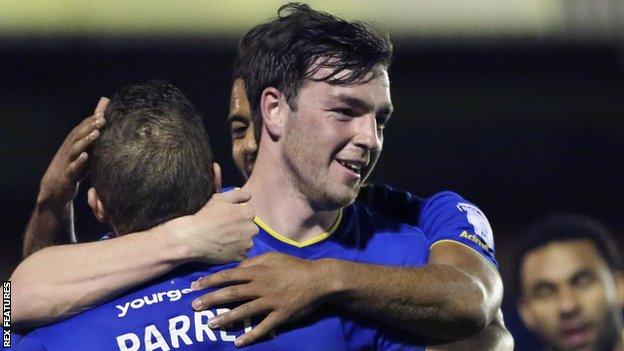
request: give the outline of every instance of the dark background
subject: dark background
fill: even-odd
[[[498,257],[503,277],[508,285],[512,253],[528,223],[549,213],[568,212],[588,214],[604,222],[618,235],[623,232],[624,124],[624,64],[621,47],[604,42],[521,41],[427,42],[397,38],[394,64],[391,71],[392,93],[396,111],[386,131],[385,150],[373,176],[374,181],[388,183],[426,197],[443,189],[453,190],[479,205],[488,216],[495,232]],[[223,166],[226,184],[234,185],[242,183],[231,160],[229,134],[225,121],[229,98],[231,63],[235,53],[235,41],[197,38],[167,39],[151,37],[131,37],[98,39],[77,37],[40,40],[32,37],[14,37],[0,40],[0,87],[1,227],[0,273],[5,280],[19,261],[23,231],[36,197],[39,181],[57,148],[71,128],[92,112],[100,96],[109,96],[121,86],[154,78],[165,79],[183,88],[204,116],[216,157]],[[107,228],[96,223],[86,205],[83,189],[77,202],[78,233],[86,240],[97,237]],[[513,308],[514,297],[509,294],[505,300],[506,320],[516,336],[523,335]],[[530,338],[516,337],[517,349],[532,349]]]

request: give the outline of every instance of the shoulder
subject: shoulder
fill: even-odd
[[[423,231],[432,245],[442,241],[454,241],[465,245],[476,251],[486,258],[494,267],[498,266],[495,256],[494,235],[490,224],[485,214],[477,205],[454,192],[448,191],[442,191],[426,199],[420,212],[419,226]]]
[[[357,248],[357,261],[375,264],[403,266],[419,266],[427,263],[429,243],[422,231],[418,228],[407,224],[379,212],[361,203],[355,203],[347,208],[351,214],[350,225],[345,240],[348,240],[349,247]]]

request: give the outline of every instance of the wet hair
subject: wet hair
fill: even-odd
[[[534,250],[553,242],[576,240],[589,240],[594,244],[600,255],[612,271],[618,271],[622,269],[622,259],[616,243],[612,237],[608,229],[601,223],[589,217],[581,215],[561,214],[559,215],[552,215],[534,223],[522,238],[521,244],[515,256],[515,263],[513,275],[513,289],[517,296],[522,296],[522,291],[521,280],[520,276],[525,257]]]
[[[190,102],[179,89],[172,85],[161,81],[153,81],[145,84],[128,86],[117,92],[111,100],[104,113],[107,122],[101,131],[101,135],[93,147],[90,168],[91,180],[105,208],[111,224],[119,235],[144,230],[176,217],[195,213],[207,202],[214,191],[214,177],[212,165],[212,154],[203,122]]]
[[[350,22],[330,14],[313,10],[307,4],[289,3],[279,8],[277,18],[252,28],[241,40],[234,68],[234,79],[240,78],[244,81],[255,126],[256,138],[259,138],[260,129],[262,118],[259,106],[262,92],[268,87],[275,87],[283,93],[291,109],[296,110],[297,93],[307,80],[324,81],[331,84],[346,85],[362,82],[369,72],[374,72],[378,68],[388,70],[391,62],[392,46],[387,34],[381,34],[364,22]],[[311,78],[322,68],[329,68],[329,73],[321,77]]]

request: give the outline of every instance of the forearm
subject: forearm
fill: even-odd
[[[71,201],[65,206],[57,208],[38,201],[26,228],[23,247],[23,256],[25,258],[38,251],[49,246],[71,243],[73,234],[73,207]]]
[[[327,277],[332,280],[333,291],[330,297],[330,302],[354,312],[388,324],[424,338],[436,340],[440,342],[450,342],[463,339],[481,332],[494,317],[498,305],[491,306],[487,302],[491,300],[485,287],[462,270],[449,265],[430,265],[420,268],[400,268],[361,264],[338,260],[326,260],[325,264],[331,273]]]
[[[512,335],[507,329],[504,324],[502,312],[499,310],[496,318],[489,324],[485,330],[478,334],[469,338],[459,341],[453,343],[428,347],[426,351],[513,351],[514,347],[514,341]]]
[[[161,226],[151,230],[108,240],[90,243],[49,247],[35,253],[20,264],[11,277],[14,289],[13,302],[13,323],[20,327],[30,327],[63,319],[87,309],[115,296],[128,289],[161,275],[190,260],[190,250],[184,245],[172,241],[170,236]]]

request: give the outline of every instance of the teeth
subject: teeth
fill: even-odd
[[[359,173],[361,168],[361,166],[356,164],[349,163],[345,161],[339,161],[340,164],[351,170],[356,173]]]

